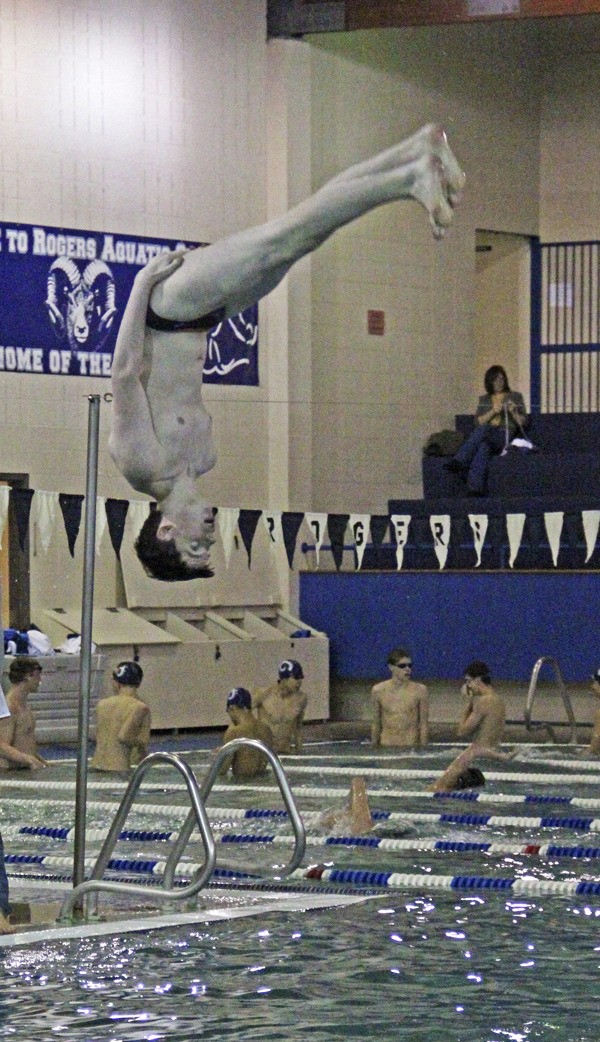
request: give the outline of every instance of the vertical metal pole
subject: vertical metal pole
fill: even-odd
[[[100,395],[90,395],[88,399],[89,404],[88,421],[88,440],[86,484],[81,639],[78,728],[78,749],[76,779],[73,882],[74,887],[83,882],[85,873],[85,848],[87,781],[87,766],[91,676],[91,656],[95,554],[96,509],[100,405]]]

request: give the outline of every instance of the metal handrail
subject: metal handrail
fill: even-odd
[[[216,849],[205,807],[195,775],[187,763],[174,754],[156,752],[146,757],[137,767],[122,798],[89,879],[76,886],[63,903],[58,917],[59,921],[71,920],[73,909],[81,897],[88,901],[91,895],[101,892],[134,894],[148,897],[148,885],[128,883],[102,879],[124,823],[145,775],[155,764],[167,764],[176,768],[184,777],[192,804],[192,808],[184,825],[191,819],[192,823],[188,836],[197,824],[202,837],[205,854],[205,862],[195,873],[190,883],[183,887],[172,888],[172,880],[167,888],[166,876],[161,887],[153,893],[160,900],[170,900],[183,901],[195,896],[207,882],[214,870],[216,859]]]
[[[576,728],[576,721],[570,698],[566,689],[561,670],[557,660],[551,656],[541,656],[536,661],[532,671],[526,702],[524,714],[525,727],[529,731],[537,727],[544,727],[549,733],[553,741],[557,741],[553,728],[557,725],[557,721],[532,721],[531,712],[536,692],[540,670],[545,663],[553,668],[555,677],[567,716],[570,729],[568,742],[573,744],[577,743]]]
[[[279,870],[277,876],[269,877],[280,879],[290,874],[300,863],[305,853],[306,837],[304,825],[296,806],[285,772],[277,756],[259,740],[247,738],[238,738],[221,747],[206,774],[200,787],[200,799],[205,804],[222,765],[238,748],[250,746],[258,750],[266,756],[272,767],[284,801],[294,833],[295,839],[291,860]],[[175,871],[195,825],[193,812],[190,811],[173,846],[165,867],[164,876],[164,887],[173,888]]]

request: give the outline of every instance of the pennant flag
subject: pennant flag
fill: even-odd
[[[37,528],[40,543],[45,554],[47,554],[54,529],[59,496],[58,492],[37,491],[33,503],[33,521]]]
[[[15,513],[17,524],[19,543],[22,551],[25,551],[25,545],[28,533],[31,502],[34,495],[34,489],[16,488],[12,487],[10,493],[10,495]]]
[[[479,515],[469,514],[468,517],[473,533],[475,550],[477,556],[476,567],[480,566],[481,562],[481,553],[483,548],[488,526],[488,515]]]
[[[235,533],[238,523],[240,510],[236,508],[219,507],[217,516],[226,566],[229,567],[230,557],[234,542]]]
[[[65,529],[67,536],[70,554],[74,558],[74,550],[81,522],[82,507],[84,496],[80,495],[59,493],[59,503],[63,516]]]
[[[345,535],[349,519],[349,514],[328,514],[328,530],[331,550],[337,570],[339,570],[342,563],[343,557]]]
[[[101,541],[107,526],[107,518],[105,504],[106,502],[105,497],[97,497],[96,500],[95,537],[95,548],[96,554],[99,554]]]
[[[131,500],[129,504],[128,519],[132,537],[135,541],[144,523],[147,519],[153,506],[149,501]]]
[[[388,515],[371,515],[370,523],[371,535],[371,539],[374,547],[379,548],[382,544],[386,536],[389,526],[390,520]]]
[[[251,555],[252,545],[258,523],[262,513],[262,510],[250,510],[242,509],[239,511],[238,526],[248,557],[248,568],[251,568]]]
[[[301,512],[284,512],[281,521],[284,544],[290,569],[293,569],[293,562],[297,538],[299,531],[304,519],[304,514]]]
[[[319,566],[319,558],[320,552],[327,529],[327,522],[328,518],[326,513],[305,513],[305,520],[313,535],[315,542],[316,561],[317,569]]]
[[[8,514],[10,490],[10,486],[6,485],[0,485],[0,549],[2,546],[2,539]]]
[[[289,563],[289,559],[287,556],[287,551],[284,545],[284,540],[282,524],[282,519],[283,515],[281,511],[263,511],[263,522],[268,534],[271,549],[275,556],[277,563],[277,568],[283,570]]]
[[[589,561],[594,551],[596,544],[600,522],[600,511],[596,510],[583,510],[581,514],[585,538],[587,554],[585,560],[585,564]]]
[[[444,568],[446,563],[450,539],[450,531],[451,523],[449,515],[430,515],[430,526],[434,541],[434,548],[439,564],[440,569]]]
[[[397,570],[401,570],[403,563],[403,558],[404,548],[408,539],[408,532],[411,520],[411,515],[399,515],[395,514],[391,516],[391,521],[396,541],[396,552]]]
[[[526,516],[524,513],[511,513],[506,515],[506,526],[510,550],[509,559],[509,565],[512,569],[520,548]]]
[[[544,512],[544,518],[545,526],[550,546],[554,566],[556,567],[560,548],[560,541],[564,517],[564,512]]]
[[[349,523],[355,545],[355,549],[357,564],[357,569],[361,568],[365,549],[369,540],[370,530],[370,514],[352,514],[349,519]]]
[[[282,525],[282,511],[263,511],[263,519],[271,544],[277,544],[283,540]]]
[[[117,559],[120,560],[120,553],[129,506],[129,501],[111,498],[107,498],[105,502],[105,508],[110,539]]]

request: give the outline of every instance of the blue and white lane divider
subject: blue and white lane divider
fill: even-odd
[[[412,889],[473,890],[499,890],[516,895],[600,896],[600,881],[554,881],[533,879],[529,877],[516,877],[504,878],[458,875],[409,874],[351,869],[334,869],[317,865],[297,869],[286,878],[350,884],[357,886],[391,888],[399,890]],[[108,870],[156,876],[164,875],[166,861],[136,859],[132,860],[113,858],[108,865]],[[10,865],[42,865],[49,868],[72,868],[72,859],[67,857],[28,855],[6,855],[6,862]],[[190,878],[202,866],[198,863],[181,862],[179,866],[178,877]],[[248,873],[227,870],[214,872],[216,878],[249,879]],[[94,863],[94,858],[85,858],[85,868],[91,868]]]
[[[459,853],[476,852],[561,858],[600,858],[600,848],[579,845],[575,846],[565,846],[554,843],[534,843],[516,844],[508,842],[485,842],[415,838],[405,839],[371,836],[306,836],[306,843],[313,846],[317,845],[374,848],[384,851],[434,851]],[[24,835],[43,836],[54,839],[68,841],[73,839],[75,830],[71,828],[55,828],[43,826],[8,827],[4,832],[4,839],[16,839]],[[295,837],[288,835],[266,835],[226,833],[216,838],[217,842],[233,844],[269,844],[287,846],[293,845]],[[167,841],[175,837],[178,833],[153,830],[125,830],[119,834],[119,840],[140,842]],[[88,830],[85,837],[90,841],[103,841],[107,830]]]

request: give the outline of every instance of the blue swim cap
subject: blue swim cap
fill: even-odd
[[[242,687],[237,687],[231,690],[227,698],[227,708],[234,707],[250,710],[252,705],[250,692],[246,689]]]
[[[143,672],[138,663],[131,661],[125,661],[120,663],[113,672],[113,678],[120,684],[127,686],[137,687],[141,684],[143,677]]]
[[[292,660],[285,660],[279,665],[278,675],[280,680],[293,678],[294,679],[303,679],[304,675],[303,670],[299,662]]]

